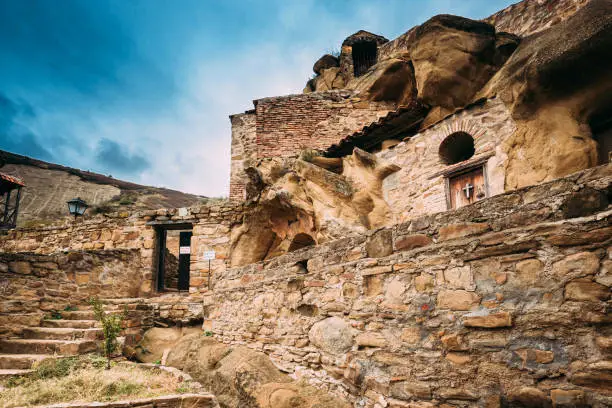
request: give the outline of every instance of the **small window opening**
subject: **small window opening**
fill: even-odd
[[[354,76],[358,77],[366,73],[369,68],[376,64],[377,60],[377,44],[373,41],[360,41],[352,45],[352,53],[354,72]]]
[[[290,252],[298,250],[306,247],[315,245],[315,241],[314,240],[310,235],[304,233],[300,233],[295,236],[290,246],[289,247],[288,252]]]
[[[457,132],[450,135],[440,143],[439,154],[440,160],[447,165],[452,165],[467,160],[473,156],[475,152],[474,139],[468,133],[462,132]]]

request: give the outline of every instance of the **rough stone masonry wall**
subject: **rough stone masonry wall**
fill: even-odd
[[[0,253],[0,336],[19,334],[22,328],[28,326],[38,326],[44,315],[56,311],[61,311],[69,306],[82,305],[91,295],[102,298],[123,297],[128,298],[137,296],[140,288],[140,270],[141,264],[140,253],[136,250],[116,250],[100,251],[92,250],[64,252],[52,255],[40,255],[25,253]]]
[[[246,198],[246,192],[245,187],[247,183],[248,179],[244,169],[248,162],[256,160],[257,156],[256,135],[256,116],[254,111],[230,116],[232,130],[231,153],[230,188],[229,199],[234,202],[243,202]]]
[[[202,294],[208,291],[209,262],[203,260],[203,252],[215,249],[216,257],[210,264],[212,279],[228,266],[231,225],[240,221],[243,210],[242,206],[224,204],[191,208],[112,214],[39,229],[15,229],[0,237],[0,289],[4,292],[0,303],[0,326],[9,319],[9,315],[24,314],[19,322],[12,319],[15,326],[36,325],[42,314],[54,310],[62,310],[67,304],[82,305],[87,297],[93,295],[108,299],[143,298],[125,303],[133,310],[151,310],[161,319],[186,322],[202,318]],[[156,267],[156,237],[155,226],[169,223],[192,223],[193,227],[189,293],[157,294],[154,290]]]
[[[395,108],[392,103],[366,101],[352,91],[342,90],[266,98],[256,101],[256,141],[258,150],[257,157],[261,158],[298,156],[303,149],[324,149],[382,117]]]
[[[608,206],[612,182],[612,166],[602,166],[554,181],[493,197],[456,211],[421,217],[406,223],[295,252],[268,261],[228,270],[218,279],[212,295],[205,297],[205,309],[214,335],[224,343],[243,344],[266,352],[278,365],[320,387],[339,393],[362,407],[499,407],[522,403],[532,406],[610,406],[612,402],[612,330],[609,310],[612,279],[612,212]]]
[[[439,153],[440,143],[449,135],[458,131],[466,132],[474,138],[475,154],[468,162],[476,162],[486,159],[485,165],[487,174],[488,197],[505,192],[505,168],[506,156],[502,147],[504,142],[514,133],[516,126],[503,102],[497,99],[492,99],[466,109],[415,135],[389,150],[380,151],[377,156],[400,167],[399,171],[386,178],[383,183],[383,195],[394,215],[389,225],[404,221],[419,216],[447,210],[445,183],[445,179],[441,172],[452,170],[453,165],[446,165],[440,160]]]

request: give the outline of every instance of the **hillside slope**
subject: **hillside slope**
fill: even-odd
[[[87,213],[106,212],[122,209],[130,210],[186,207],[195,205],[208,201],[206,197],[184,193],[168,189],[139,185],[99,174],[46,162],[0,150],[0,172],[21,178],[26,186],[23,191],[18,221],[18,226],[24,226],[52,221],[67,215],[66,201],[79,196],[92,207]]]

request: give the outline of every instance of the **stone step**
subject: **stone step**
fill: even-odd
[[[51,340],[29,339],[10,339],[8,340],[0,340],[0,353],[11,354],[52,354],[73,355],[77,355],[95,351],[97,348],[97,342],[92,340]]]
[[[42,327],[55,328],[67,328],[86,329],[99,327],[101,325],[95,320],[75,320],[53,319],[45,319],[42,323]]]
[[[61,311],[60,313],[62,317],[62,319],[69,320],[96,320],[95,317],[94,313],[90,310],[79,310],[75,311]]]
[[[58,356],[38,354],[0,354],[0,369],[7,370],[26,370],[30,369],[35,362],[41,361],[50,358],[58,357]]]
[[[34,371],[30,369],[0,369],[0,380],[2,380],[11,377],[18,376],[22,376],[30,373]]]
[[[83,329],[75,328],[50,328],[35,327],[31,328],[23,328],[23,339],[61,340],[76,340],[81,339],[94,340],[103,338],[103,334],[102,329],[94,328]]]

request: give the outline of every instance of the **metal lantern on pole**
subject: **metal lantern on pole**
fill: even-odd
[[[69,211],[71,215],[74,215],[75,219],[79,216],[83,216],[83,215],[88,207],[87,203],[83,200],[79,198],[75,198],[75,199],[70,200],[67,202]]]

